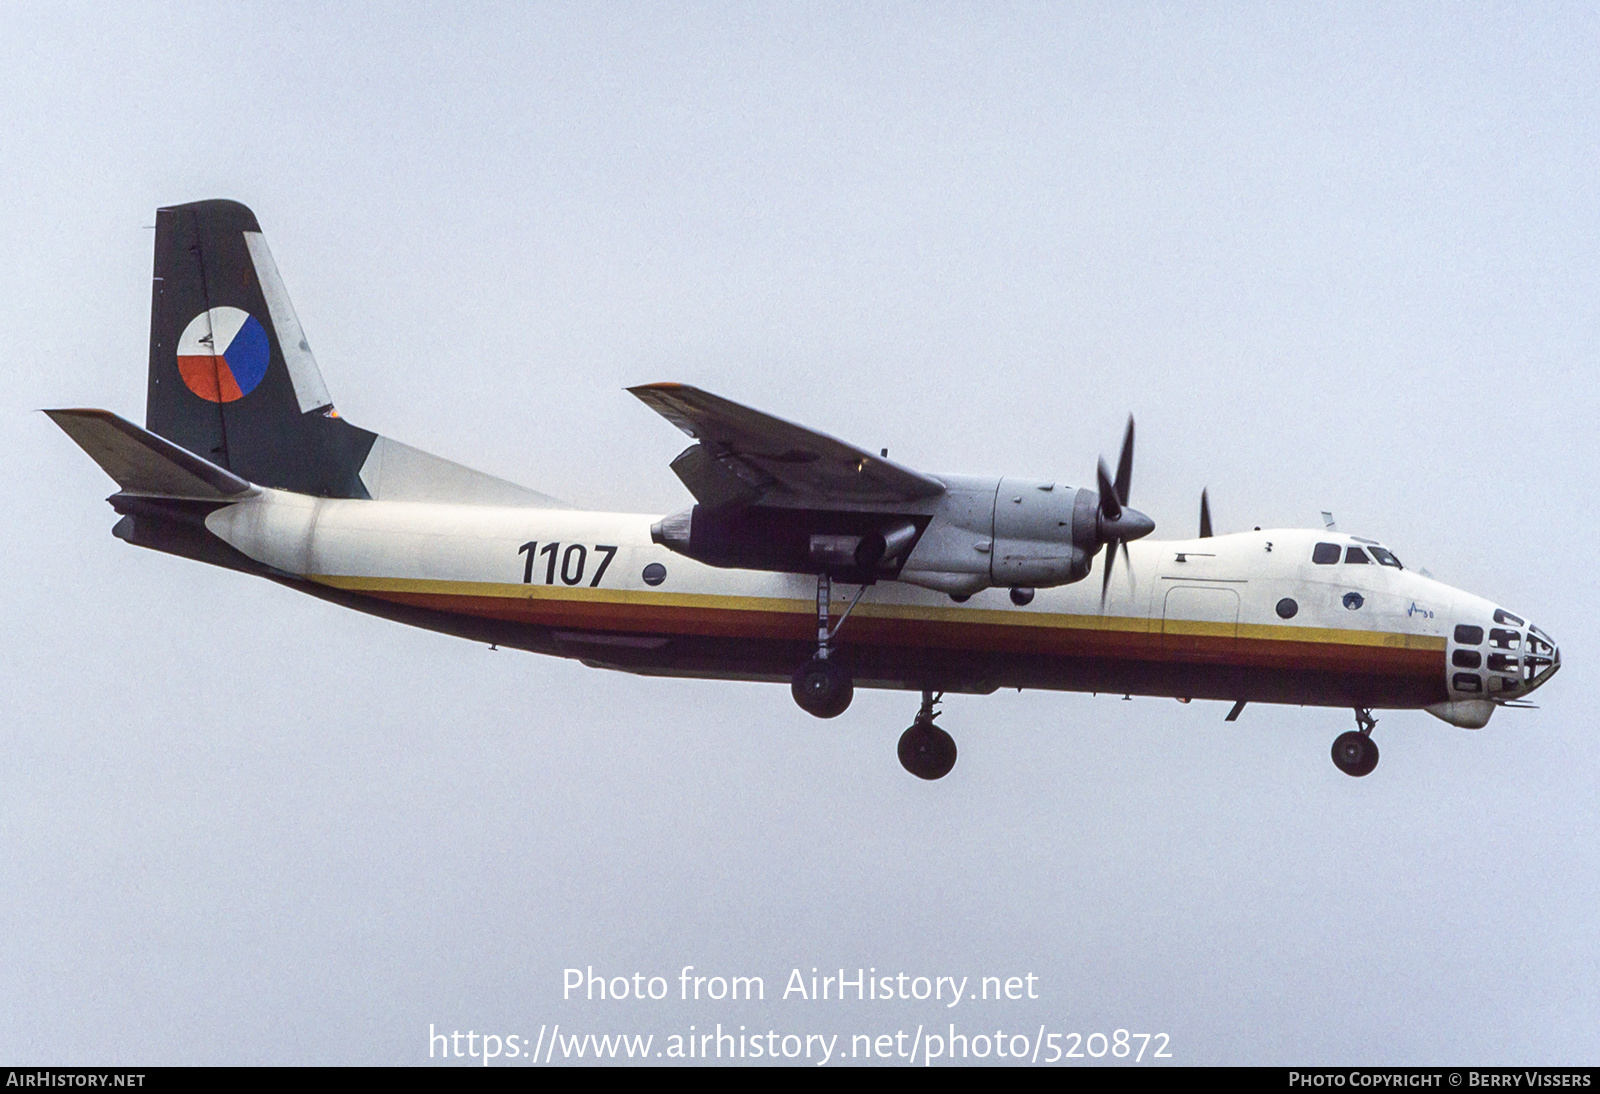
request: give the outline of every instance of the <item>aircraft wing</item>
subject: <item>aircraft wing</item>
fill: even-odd
[[[785,505],[820,506],[832,503],[886,503],[911,501],[940,494],[947,488],[939,480],[822,433],[752,409],[689,385],[659,383],[632,387],[629,391],[699,443],[674,459],[672,467],[701,503],[714,507],[764,501]]]

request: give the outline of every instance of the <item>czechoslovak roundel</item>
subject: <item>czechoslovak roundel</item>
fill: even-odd
[[[177,363],[183,381],[192,392],[207,401],[225,403],[237,400],[254,390],[265,376],[270,358],[270,345],[267,333],[259,321],[241,309],[220,305],[198,315],[184,329],[177,346]]]

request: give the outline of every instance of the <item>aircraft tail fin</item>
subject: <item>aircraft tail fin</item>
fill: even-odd
[[[253,212],[240,203],[215,199],[157,210],[146,423],[148,430],[251,482],[317,496],[368,498],[358,473],[376,437],[338,418]]]
[[[43,411],[116,481],[123,493],[190,500],[233,500],[258,491],[250,482],[108,411],[96,409],[56,409]]]
[[[155,279],[150,288],[150,372],[145,423],[150,431],[253,483],[324,497],[368,497],[359,473],[376,436],[339,419],[254,214],[238,202],[196,202],[155,211]]]
[[[338,415],[254,214],[242,203],[210,200],[157,209],[146,418],[147,430],[252,483],[319,497],[412,500],[539,507],[561,506],[555,499],[382,437],[348,423]]]

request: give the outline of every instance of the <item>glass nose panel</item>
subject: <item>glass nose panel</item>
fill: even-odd
[[[1560,652],[1551,636],[1540,628],[1526,623],[1502,609],[1494,611],[1494,622],[1502,625],[1487,629],[1475,624],[1460,624],[1453,629],[1454,649],[1451,656],[1451,669],[1480,668],[1488,672],[1484,678],[1468,672],[1456,672],[1452,677],[1452,688],[1457,691],[1468,690],[1470,684],[1478,684],[1470,690],[1485,690],[1493,697],[1502,697],[1506,701],[1521,698],[1540,686],[1560,669]],[[1487,650],[1479,646],[1486,641]]]
[[[1548,635],[1536,627],[1531,627],[1526,637],[1522,661],[1523,677],[1530,689],[1541,684],[1559,668],[1560,662],[1558,649]]]
[[[1519,658],[1514,654],[1506,654],[1495,652],[1489,655],[1488,666],[1491,671],[1504,672],[1519,672]]]

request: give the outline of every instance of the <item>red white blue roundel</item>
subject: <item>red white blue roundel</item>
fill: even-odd
[[[270,357],[270,345],[267,333],[259,321],[241,309],[223,306],[213,308],[196,316],[183,331],[177,346],[177,363],[184,383],[196,395],[211,402],[224,403],[238,400],[255,389],[266,375]]]

